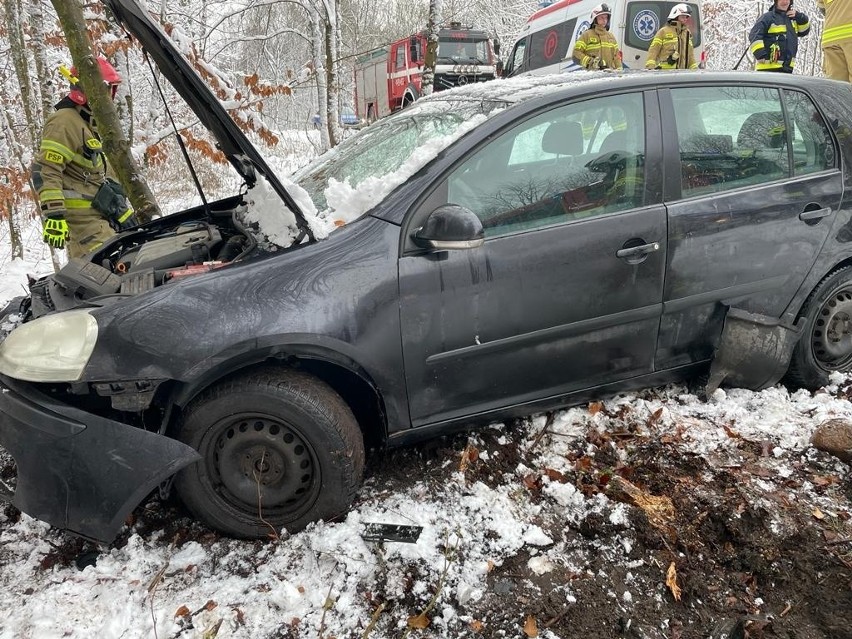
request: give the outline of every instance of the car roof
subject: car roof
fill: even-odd
[[[433,101],[448,100],[474,100],[497,101],[513,104],[562,93],[591,93],[660,87],[674,87],[680,85],[756,84],[781,87],[814,89],[835,81],[809,76],[747,71],[721,71],[703,70],[661,71],[629,70],[621,72],[578,72],[537,76],[523,76],[463,86],[433,94],[428,99]]]

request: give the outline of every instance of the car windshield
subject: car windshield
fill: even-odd
[[[499,101],[444,99],[437,98],[419,102],[399,113],[378,121],[318,158],[293,176],[294,181],[306,191],[320,214],[347,222],[359,217],[424,166],[454,141],[484,121],[487,114],[506,103]]]

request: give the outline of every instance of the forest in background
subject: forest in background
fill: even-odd
[[[339,142],[345,134],[337,123],[339,109],[353,105],[353,60],[362,53],[425,28],[429,16],[430,0],[398,0],[389,4],[367,0],[161,0],[147,5],[226,105],[239,126],[272,158],[297,154],[308,158]],[[29,187],[29,168],[44,120],[69,87],[58,69],[72,64],[67,40],[54,9],[74,0],[0,0],[3,26],[0,30],[0,79],[4,112],[0,142],[0,215],[6,222],[14,256],[20,252],[20,222],[37,214],[37,206]],[[175,201],[194,191],[189,172],[184,170],[174,132],[177,127],[191,157],[215,162],[195,162],[203,186],[215,194],[228,172],[215,167],[225,162],[194,117],[166,83],[161,85],[138,47],[114,24],[101,2],[82,2],[85,28],[97,51],[110,59],[124,78],[114,106],[136,162],[157,200]],[[704,32],[708,69],[733,69],[744,54],[751,25],[772,4],[764,0],[707,0],[704,5]],[[502,45],[502,57],[509,56],[515,36],[539,4],[532,0],[431,0],[444,22],[455,21],[487,30]],[[796,8],[809,14],[813,28],[811,34],[800,43],[797,73],[821,75],[820,36],[823,22],[813,0],[798,0]],[[314,144],[305,146],[305,135],[314,113],[326,113],[326,122]],[[738,68],[749,69],[752,63],[744,58]]]

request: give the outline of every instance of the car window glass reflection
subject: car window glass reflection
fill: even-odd
[[[789,117],[793,124],[792,129],[792,143],[794,175],[801,175],[808,174],[834,168],[836,155],[828,129],[822,117],[811,100],[803,93],[792,91],[785,91],[785,101]]]
[[[686,197],[750,186],[790,176],[787,132],[778,90],[753,87],[690,87],[673,89],[671,93],[675,112],[682,171],[682,193]]]
[[[645,146],[643,101],[640,93],[593,99],[559,108],[528,120],[505,133],[473,155],[450,175],[448,182],[448,201],[467,207],[482,220],[487,238],[634,208],[643,204]]]

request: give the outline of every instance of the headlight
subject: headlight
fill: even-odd
[[[12,331],[0,346],[0,373],[16,379],[38,382],[69,382],[78,380],[96,344],[98,331],[96,319],[86,310],[71,310],[42,317],[19,326]]]

